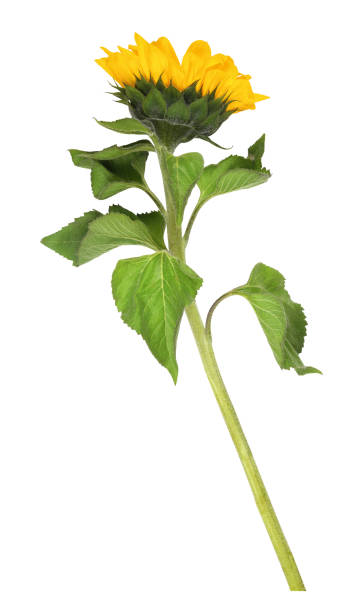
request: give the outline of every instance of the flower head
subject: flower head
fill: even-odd
[[[230,114],[249,109],[254,109],[256,102],[268,98],[263,95],[254,93],[249,82],[250,76],[239,73],[231,57],[221,54],[212,55],[210,47],[205,41],[196,41],[191,44],[180,62],[169,40],[164,37],[150,43],[135,33],[136,45],[129,45],[128,50],[120,46],[115,53],[103,48],[107,56],[95,61],[118,83],[116,94],[120,101],[128,105],[133,116],[147,124],[151,123],[156,132],[164,125],[159,126],[159,121],[165,122],[169,126],[186,127],[191,129],[179,136],[179,143],[197,136],[205,138],[214,133]]]

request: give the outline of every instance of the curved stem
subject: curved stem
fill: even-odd
[[[186,309],[186,314],[196,342],[206,374],[215,396],[228,429],[243,466],[256,503],[288,583],[290,590],[295,591],[306,591],[291,551],[281,528],[255,461],[220,373],[214,353],[210,333],[210,326],[212,314],[217,304],[229,294],[225,294],[215,302],[210,310],[207,320],[207,333],[194,300]],[[167,209],[167,226],[169,249],[172,254],[185,262],[185,255],[186,233],[188,241],[188,236],[199,208],[194,216],[192,216],[184,237],[182,237],[181,226],[177,226],[175,201],[171,188],[167,166],[167,156],[169,152],[158,141],[154,141],[162,173],[166,197]]]
[[[228,291],[230,292],[227,292],[221,296],[213,303],[208,312],[205,325],[206,334],[207,334],[210,340],[212,340],[211,325],[212,318],[215,308],[225,299],[233,295],[233,291]]]
[[[232,439],[243,466],[257,506],[286,578],[291,591],[306,591],[305,587],[291,551],[274,510],[250,448],[220,373],[209,336],[206,332],[195,302],[185,309],[197,345],[204,368]]]

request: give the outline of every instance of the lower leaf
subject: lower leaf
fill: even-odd
[[[189,267],[165,251],[161,251],[152,255],[148,255],[119,261],[114,271],[112,279],[112,287],[113,295],[117,308],[122,314],[123,321],[143,337],[154,356],[167,369],[176,383],[178,372],[178,367],[176,359],[176,345],[179,326],[185,307],[193,301],[202,283],[202,279]]]

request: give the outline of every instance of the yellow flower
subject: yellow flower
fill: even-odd
[[[212,94],[215,99],[225,100],[227,112],[231,113],[255,108],[255,102],[266,99],[264,95],[254,93],[249,82],[250,76],[239,73],[231,57],[221,54],[212,55],[209,43],[199,40],[194,42],[190,45],[183,58],[181,64],[168,38],[160,37],[157,41],[149,43],[139,35],[135,34],[136,45],[129,45],[129,49],[118,47],[119,51],[112,52],[103,47],[108,56],[95,61],[123,87],[129,86],[135,87],[137,81],[142,78],[149,82],[157,83],[160,79],[165,87],[172,86],[181,92],[194,84],[198,93],[202,96]]]

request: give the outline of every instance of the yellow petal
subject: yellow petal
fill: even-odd
[[[206,63],[211,58],[211,50],[207,42],[201,41],[200,40],[192,43],[187,50],[182,61],[182,68],[184,77],[187,85],[189,85],[202,76],[202,70]]]
[[[193,83],[197,83],[197,90],[205,94],[214,92],[215,98],[222,98],[227,101],[228,109],[237,112],[250,108],[255,108],[255,103],[268,98],[268,96],[254,93],[249,83],[250,75],[246,75],[239,72],[232,58],[226,55],[219,53],[212,56],[210,47],[207,42],[200,40],[194,42],[188,47],[181,64],[169,40],[165,37],[161,37],[156,41],[149,43],[136,32],[135,37],[136,45],[129,45],[127,50],[119,45],[118,52],[113,53],[106,48],[101,47],[108,56],[95,61],[121,85],[134,85],[140,76],[157,82],[160,77],[166,87],[172,83],[178,90],[182,91]]]

